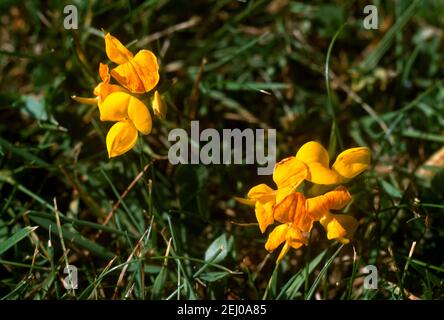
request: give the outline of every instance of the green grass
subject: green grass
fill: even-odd
[[[0,53],[0,299],[444,299],[444,161],[433,154],[443,150],[444,133],[444,8],[439,0],[374,1],[379,10],[379,30],[365,30],[362,25],[366,1],[265,1],[261,0],[183,1],[74,1],[79,10],[79,30],[63,29],[63,1],[9,1],[1,2]],[[347,147],[368,146],[373,152],[372,167],[348,185],[354,200],[347,210],[361,222],[351,245],[340,246],[325,239],[324,231],[316,224],[308,247],[290,251],[278,266],[275,262],[278,252],[270,254],[264,248],[266,237],[259,232],[252,209],[233,200],[258,183],[271,183],[271,177],[258,176],[254,165],[172,165],[167,161],[169,129],[190,127],[190,120],[199,120],[202,128],[276,128],[278,160],[294,154],[305,141],[318,140],[335,155]],[[70,95],[90,96],[99,79],[97,72],[99,62],[107,62],[101,29],[109,31],[135,52],[145,47],[159,56],[161,81],[158,86],[168,105],[167,121],[154,120],[153,133],[140,139],[134,150],[109,161],[104,140],[110,124],[99,121],[97,108],[72,101]],[[79,279],[78,290],[66,290],[62,284],[66,264],[77,266]],[[378,268],[378,290],[363,289],[364,267],[371,264]]]

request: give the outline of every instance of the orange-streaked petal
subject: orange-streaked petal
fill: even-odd
[[[263,203],[271,201],[275,202],[276,193],[277,192],[265,184],[260,184],[255,186],[250,189],[247,195],[248,198],[251,199],[259,201]]]
[[[289,195],[284,199],[278,203],[274,206],[273,213],[274,219],[282,223],[293,223],[296,216],[300,217],[306,213],[305,206],[305,197],[300,192],[296,192]]]
[[[343,152],[339,154],[335,162],[332,167],[332,169],[339,173],[342,176],[347,179],[351,179],[358,175],[367,169],[370,164],[371,160],[371,153],[369,149],[365,147],[359,147],[355,148],[348,149]]]
[[[137,130],[130,121],[122,121],[118,122],[111,127],[108,133],[106,138],[106,142],[108,153],[109,158],[115,157],[127,152],[128,151],[133,148],[137,140]]]
[[[301,161],[293,157],[288,157],[276,164],[273,174],[273,179],[279,189],[284,188],[291,188],[296,189],[303,181],[307,176],[307,168],[305,164]],[[278,203],[280,199],[279,198]]]
[[[331,210],[338,210],[344,208],[352,199],[350,194],[346,188],[341,186],[333,190],[322,195],[312,198],[308,198],[306,202],[307,204],[306,208],[308,213],[313,220],[317,221],[320,219]]]
[[[109,33],[108,32],[105,36],[105,41],[106,53],[109,59],[113,62],[118,64],[122,64],[126,63],[131,59],[133,58],[133,54],[116,38]]]
[[[111,75],[122,85],[130,91],[134,93],[143,93],[152,90],[157,84],[159,80],[159,76],[157,58],[151,51],[145,50],[140,50],[135,57],[126,63],[120,65],[111,71]]]
[[[286,239],[287,233],[289,228],[288,224],[282,224],[280,225],[275,227],[271,233],[270,233],[267,241],[265,245],[265,249],[270,252],[273,251],[283,243]]]
[[[166,118],[167,108],[167,107],[158,91],[157,90],[154,92],[154,96],[152,102],[152,107],[155,114],[159,119],[163,120]]]
[[[358,221],[353,217],[349,215],[339,214],[327,214],[319,221],[323,226],[327,232],[327,238],[330,240],[337,240],[345,244],[349,243],[352,237],[358,226]]]
[[[108,65],[104,64],[100,62],[99,67],[99,73],[100,77],[104,83],[109,83],[110,79],[109,69]]]
[[[274,222],[273,213],[273,203],[271,202],[267,202],[263,204],[261,202],[257,201],[255,205],[255,213],[257,221],[258,221],[261,232],[263,233],[265,232],[267,227]]]
[[[99,104],[100,118],[101,121],[122,121],[128,119],[128,109],[130,102],[133,97],[127,93],[123,92],[113,92],[106,97],[106,99]]]
[[[302,161],[307,164],[315,162],[319,163],[325,167],[329,167],[329,156],[327,150],[319,143],[315,141],[311,141],[304,144],[298,151],[296,155],[296,158]]]

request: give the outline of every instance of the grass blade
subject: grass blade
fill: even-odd
[[[37,226],[33,227],[28,226],[20,230],[13,235],[9,238],[0,244],[0,255],[12,247],[17,243],[26,237],[32,232],[38,228]]]

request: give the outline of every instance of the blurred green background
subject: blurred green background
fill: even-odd
[[[259,299],[265,296],[270,299],[439,299],[444,297],[444,170],[444,56],[444,6],[442,0],[354,1],[227,0],[211,1],[154,0],[146,1],[7,1],[1,1],[0,48],[0,297],[7,299]],[[328,146],[333,123],[337,126],[339,137],[336,153],[353,146],[368,146],[373,152],[372,167],[349,185],[354,201],[347,210],[361,221],[353,242],[334,255],[339,245],[328,242],[321,228],[315,227],[309,247],[291,251],[280,265],[275,268],[276,253],[268,254],[264,248],[266,235],[261,235],[251,208],[236,203],[233,197],[242,196],[257,183],[272,183],[271,177],[257,175],[255,165],[170,165],[167,159],[169,129],[190,127],[190,120],[199,120],[202,128],[275,128],[277,132],[278,160],[294,154],[303,143],[314,139]],[[99,62],[109,63],[105,53],[102,29],[111,32],[134,52],[145,47],[158,55],[161,77],[158,87],[168,106],[167,121],[154,120],[153,133],[140,139],[134,150],[109,161],[104,138],[110,125],[99,121],[97,108],[72,101],[71,95],[90,96],[99,79],[97,72]],[[67,290],[62,286],[63,268],[68,263],[78,268],[78,290]],[[63,7],[73,3],[78,9],[78,30],[63,29]],[[378,290],[363,289],[363,268],[371,263],[378,268]],[[363,27],[364,7],[373,3],[378,9],[379,29],[367,30]],[[109,212],[115,212],[106,227],[102,224]],[[338,35],[329,55],[328,50],[334,36]],[[329,57],[329,77],[324,71]],[[332,94],[327,96],[326,77]]]

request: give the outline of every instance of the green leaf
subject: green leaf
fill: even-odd
[[[36,227],[32,227],[28,226],[20,230],[13,235],[5,241],[0,243],[0,255],[2,254],[13,246],[20,241],[26,237],[32,232],[38,228],[36,225]]]
[[[77,232],[69,230],[62,226],[63,237],[67,243],[71,243],[78,246],[88,250],[93,254],[99,257],[106,259],[111,259],[116,255],[106,249],[100,245],[87,239]],[[29,215],[29,218],[33,221],[47,230],[51,230],[52,233],[58,237],[58,229],[56,223],[46,219],[37,217],[33,215]]]
[[[304,283],[306,276],[310,275],[313,271],[324,258],[327,251],[327,249],[325,249],[309,263],[308,268],[308,272],[304,269],[302,269],[295,274],[282,288],[279,294],[276,299],[280,299],[291,300],[295,298],[301,287]]]
[[[388,182],[384,180],[381,180],[381,185],[385,192],[389,195],[394,198],[402,198],[402,193],[394,186]]]
[[[413,16],[416,12],[416,8],[421,0],[413,0],[410,5],[403,13],[395,23],[385,35],[379,43],[375,50],[372,51],[361,64],[360,66],[364,71],[368,71],[374,69],[392,44],[397,34],[402,33],[403,28],[405,27],[407,23]]]
[[[163,267],[162,267],[154,282],[152,290],[151,299],[159,299],[162,295],[164,287],[165,289],[165,285],[167,274],[167,268]]]
[[[326,273],[329,267],[333,262],[335,258],[336,258],[344,246],[344,244],[342,244],[326,263],[314,281],[310,289],[305,298],[306,300],[310,300],[320,282],[322,278]]]
[[[230,275],[230,273],[225,271],[219,271],[215,272],[208,272],[201,275],[200,274],[200,279],[210,282],[214,282],[222,279],[229,275]]]
[[[225,259],[229,251],[231,250],[232,243],[233,242],[228,240],[226,234],[224,233],[213,241],[211,245],[208,248],[205,253],[205,261],[214,263],[218,263]]]

